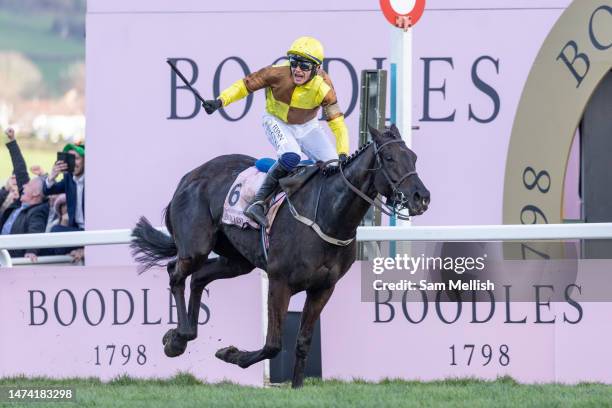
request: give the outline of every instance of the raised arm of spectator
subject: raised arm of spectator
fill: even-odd
[[[6,145],[11,157],[13,168],[17,183],[20,194],[21,194],[24,185],[28,183],[30,180],[27,169],[27,166],[20,149],[15,139],[15,132],[13,128],[8,128],[5,133],[9,140]]]

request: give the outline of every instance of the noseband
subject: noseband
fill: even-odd
[[[382,170],[384,176],[391,187],[393,196],[391,200],[391,204],[384,203],[378,199],[373,200],[356,187],[348,180],[344,174],[341,163],[338,167],[343,180],[352,191],[367,202],[388,216],[394,216],[399,219],[404,220],[410,220],[410,216],[402,214],[399,211],[406,208],[409,200],[404,193],[399,190],[400,185],[410,176],[417,175],[417,171],[411,171],[401,176],[399,180],[393,181],[387,170],[383,165],[380,153],[385,146],[394,143],[405,143],[405,141],[400,139],[396,139],[385,142],[379,146],[376,142],[373,142],[374,150],[378,167],[370,170]]]

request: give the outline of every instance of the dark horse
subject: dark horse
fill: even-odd
[[[177,304],[178,325],[163,336],[165,355],[172,357],[184,353],[188,341],[197,338],[198,316],[203,289],[214,280],[232,278],[249,273],[256,267],[266,271],[269,279],[267,336],[263,348],[255,351],[242,351],[233,346],[218,350],[216,356],[222,360],[246,368],[257,362],[275,357],[281,349],[282,328],[291,295],[307,291],[295,352],[296,356],[292,382],[293,387],[302,387],[306,360],[309,350],[314,326],[336,285],[356,259],[356,241],[346,246],[338,246],[324,241],[308,226],[296,220],[285,202],[280,209],[270,232],[267,262],[262,248],[259,231],[251,229],[246,230],[221,223],[223,206],[228,190],[239,173],[255,163],[255,159],[242,155],[227,155],[212,159],[183,177],[166,211],[165,222],[171,237],[153,228],[145,218],[141,218],[133,231],[134,240],[132,246],[138,261],[148,268],[165,259],[171,259],[167,264],[171,290]],[[410,215],[421,215],[429,205],[429,193],[416,173],[416,154],[404,144],[396,127],[392,127],[383,133],[370,129],[373,141],[363,146],[339,167],[332,167],[318,173],[291,197],[291,202],[301,215],[312,217],[318,204],[316,222],[325,234],[341,240],[352,239],[371,204],[361,197],[372,199],[379,194],[409,210]],[[185,279],[191,275],[191,291],[187,307],[184,300]],[[207,258],[213,250],[219,258]],[[351,183],[360,194],[350,188],[347,182]]]

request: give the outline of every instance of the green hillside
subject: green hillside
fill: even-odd
[[[0,7],[0,51],[13,51],[20,52],[35,63],[42,73],[48,91],[53,97],[63,93],[62,75],[72,63],[85,60],[84,13],[33,9],[25,10],[14,10]]]

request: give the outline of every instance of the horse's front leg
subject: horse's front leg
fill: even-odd
[[[291,294],[289,286],[284,282],[274,280],[270,280],[268,295],[268,324],[266,342],[262,349],[255,351],[242,351],[233,346],[224,348],[217,351],[216,357],[224,361],[246,368],[256,363],[265,359],[270,359],[276,356],[281,350],[282,332],[283,324],[286,316]]]
[[[292,383],[292,388],[298,388],[303,385],[304,377],[304,373],[306,362],[310,348],[314,327],[323,309],[333,292],[334,287],[330,288],[311,292],[308,292],[304,307],[302,312],[300,328],[296,343],[295,356],[295,362]]]

